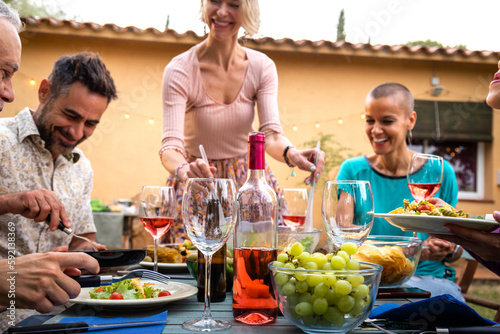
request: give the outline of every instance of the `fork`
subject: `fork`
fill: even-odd
[[[121,281],[128,279],[139,278],[154,280],[164,284],[169,284],[170,277],[160,273],[145,269],[137,269],[131,271],[125,275],[116,277],[112,277],[111,275],[92,275],[70,276],[75,280],[83,287],[95,287],[103,285],[110,285],[113,283]]]

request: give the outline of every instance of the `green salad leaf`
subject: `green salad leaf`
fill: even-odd
[[[124,299],[142,299],[142,295],[140,291],[135,288],[131,283],[132,279],[128,279],[123,281],[112,283],[112,285],[106,286],[101,286],[103,291],[99,292],[89,292],[90,298],[95,299],[109,299],[112,293],[116,292],[121,294]],[[143,287],[146,298],[156,298],[163,289],[156,288],[152,285],[142,285]],[[99,288],[95,288],[94,291],[97,289]]]

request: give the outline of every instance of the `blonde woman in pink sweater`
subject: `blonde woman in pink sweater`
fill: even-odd
[[[184,184],[188,178],[203,177],[234,178],[238,188],[246,181],[247,151],[247,137],[249,132],[254,131],[253,124],[256,106],[259,120],[259,131],[266,134],[266,152],[275,159],[311,173],[303,182],[310,184],[319,177],[324,167],[324,152],[319,153],[317,166],[315,167],[316,149],[297,150],[284,135],[280,124],[277,101],[278,81],[276,67],[273,61],[263,53],[243,47],[238,42],[238,32],[242,26],[248,36],[254,36],[258,31],[260,23],[258,0],[201,0],[201,17],[209,29],[208,37],[202,42],[174,58],[165,68],[162,87],[163,109],[163,134],[160,155],[163,166],[171,174],[166,184],[175,186],[178,196],[179,213]],[[186,238],[182,223],[182,217],[178,217],[171,230],[174,238],[165,241],[181,242]],[[267,182],[278,192],[280,188],[270,168],[266,165]],[[198,148],[202,143],[211,164],[205,164]]]

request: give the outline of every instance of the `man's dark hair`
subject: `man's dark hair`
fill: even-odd
[[[55,63],[52,72],[48,78],[51,84],[51,98],[54,99],[61,95],[67,94],[72,84],[76,82],[80,82],[92,92],[99,94],[107,98],[108,103],[112,100],[117,98],[116,88],[113,80],[105,65],[99,56],[96,53],[82,52],[71,56],[64,56],[58,59]]]

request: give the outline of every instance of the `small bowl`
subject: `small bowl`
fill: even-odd
[[[299,228],[296,230],[286,226],[278,226],[278,253],[284,250],[287,246],[292,244],[296,242],[300,242],[304,247],[304,251],[308,252],[312,254],[316,248],[319,242],[322,230],[314,229],[310,232],[304,232],[304,228]]]
[[[368,236],[366,240],[360,247],[357,253],[351,256],[354,259],[378,264],[382,266],[383,270],[380,283],[380,287],[388,288],[399,287],[408,281],[413,275],[419,262],[422,246],[422,240],[414,237],[396,236],[389,236],[380,235],[376,236]]]
[[[382,267],[376,264],[360,262],[360,270],[320,270],[290,269],[275,267],[272,263],[268,264],[272,274],[272,282],[273,288],[278,297],[278,306],[286,319],[307,333],[346,333],[358,326],[367,318],[373,307],[379,284]],[[342,281],[349,282],[351,276],[363,276],[362,284],[352,282],[356,287],[352,288],[351,282],[347,284],[354,290],[345,295],[337,296],[335,283],[330,288],[326,282],[336,282]],[[323,290],[327,287],[327,291],[322,297],[318,297],[319,293],[315,294],[315,290],[322,282]],[[300,287],[303,282],[308,283],[306,292],[304,286]]]

